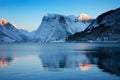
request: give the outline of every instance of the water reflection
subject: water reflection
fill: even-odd
[[[91,68],[91,64],[89,63],[84,64],[80,65],[82,64],[79,65],[80,70],[85,71],[89,70]]]
[[[41,46],[37,45],[37,51],[34,47],[35,45],[30,46],[22,45],[27,47],[22,47],[19,45],[19,47],[16,47],[17,45],[2,46],[0,48],[0,71],[1,72],[0,79],[5,80],[15,80],[40,80],[96,80],[94,79],[101,80],[119,80],[120,78],[120,46],[115,47],[116,45],[114,47],[110,46],[100,46],[96,46],[96,44],[66,44],[68,45],[60,44],[55,45],[51,44],[47,45],[43,45]],[[16,61],[14,64],[13,61]],[[19,60],[17,60],[18,58],[19,57]],[[28,49],[25,48],[29,47],[28,48]],[[18,57],[14,57],[17,56],[19,56]],[[3,68],[1,68],[1,67],[5,67]],[[49,49],[47,48],[50,47]],[[4,53],[6,54],[1,54]],[[100,75],[95,75],[98,74]]]
[[[86,71],[90,69],[91,69],[92,65],[97,65],[97,66],[100,70],[101,68],[103,72],[106,72],[111,74],[115,74],[119,76],[120,76],[120,53],[119,55],[120,51],[119,48],[115,47],[111,49],[112,48],[107,48],[99,47],[95,49],[96,50],[92,52],[90,51],[86,51],[88,52],[84,51],[80,52],[68,53],[64,53],[62,52],[50,54],[49,53],[47,54],[43,54],[39,56],[42,61],[43,66],[45,70],[45,71],[49,71],[53,70],[54,71],[58,71],[65,68],[78,68],[82,71]]]
[[[61,51],[53,53],[43,53],[39,55],[39,59],[41,63],[40,63],[43,67],[44,71],[58,71],[63,70],[69,68],[69,69],[78,68],[82,71],[87,71],[91,69],[92,65],[97,65],[98,68],[104,72],[111,74],[115,74],[119,76],[120,76],[120,52],[119,47],[114,47],[110,48],[109,46],[109,48],[97,47],[96,49],[95,47],[93,51],[92,49],[92,52],[88,50],[87,51],[77,52],[78,51],[73,52],[69,53],[71,52],[66,52],[66,53]],[[9,66],[10,62],[16,61],[19,58],[17,57],[13,57],[15,56],[10,57],[9,55],[9,57],[5,56],[0,56],[0,67],[5,67]],[[32,60],[32,55],[31,57],[31,62]]]
[[[80,67],[81,70],[84,70],[86,68],[87,71],[87,66],[89,70],[90,68],[90,62],[86,55],[83,53],[79,54],[77,53],[73,53],[75,54],[71,53],[70,54],[68,53],[59,53],[53,54],[55,53],[51,54],[47,53],[49,54],[44,54],[40,55],[40,58],[42,61],[43,66],[45,70],[51,70],[49,71],[54,70],[60,70],[62,68],[73,68]]]
[[[100,70],[101,68],[103,72],[106,72],[111,74],[115,74],[119,76],[120,76],[120,51],[118,47],[110,48],[111,47],[107,48],[99,48],[99,53],[98,51],[96,55],[96,53],[88,54],[87,55],[87,56],[92,64],[93,64],[97,65]]]
[[[17,59],[17,57],[7,57],[3,56],[5,57],[1,56],[0,57],[0,67],[7,67],[8,66],[10,62],[18,60]]]

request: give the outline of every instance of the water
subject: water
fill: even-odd
[[[14,43],[16,44],[0,44],[0,80],[120,80],[120,44],[118,43],[114,44],[110,43],[59,43],[43,44],[31,43],[33,44],[25,43],[18,43],[20,44]]]

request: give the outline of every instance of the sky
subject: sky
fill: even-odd
[[[102,13],[103,13],[110,10],[119,8],[120,6],[120,0],[0,0],[0,18],[4,18],[8,20],[10,22],[16,25],[17,25],[17,27],[21,29],[25,29],[31,31],[36,30],[39,26],[43,17],[46,13],[52,13],[64,15],[73,15],[78,16],[82,13],[85,13],[89,15],[93,18],[95,18]]]

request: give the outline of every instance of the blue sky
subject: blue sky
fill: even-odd
[[[43,16],[47,13],[53,13],[65,15],[73,15],[77,16],[81,14],[81,13],[85,13],[89,15],[94,18],[95,18],[102,13],[108,11],[112,9],[115,9],[120,7],[120,0],[0,0],[0,18],[4,18],[11,22],[15,24],[20,28],[26,29],[30,31],[37,29],[41,22]]]

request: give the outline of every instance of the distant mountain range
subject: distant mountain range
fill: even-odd
[[[85,30],[90,23],[91,23],[93,19],[90,18],[89,20],[85,20],[81,18],[81,19],[78,17],[72,16],[74,15],[69,16],[65,16],[56,14],[46,14],[43,18],[42,22],[41,24],[37,30],[32,32],[28,32],[27,30],[19,29],[15,28],[17,27],[6,20],[5,19],[1,19],[0,22],[0,42],[52,42],[60,40],[64,40],[68,37],[76,33],[77,32],[79,32]],[[85,16],[83,15],[81,16],[87,19],[88,16]]]
[[[73,42],[90,41],[120,41],[120,8],[117,8],[119,9],[109,11],[105,13],[102,14],[95,19],[92,19],[89,15],[85,14],[81,14],[80,16],[76,17],[72,15],[71,16],[67,16],[56,14],[48,14],[44,15],[43,19],[41,24],[37,30],[32,32],[28,32],[27,30],[19,29],[16,28],[15,25],[11,24],[11,23],[4,19],[1,19],[0,22],[0,40],[1,44],[3,42],[48,42],[65,41]]]

